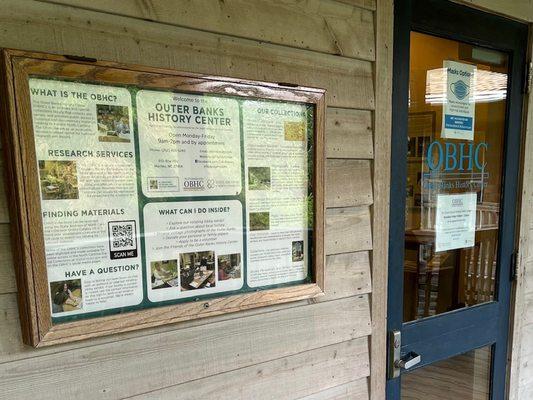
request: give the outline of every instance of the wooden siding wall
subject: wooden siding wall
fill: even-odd
[[[514,309],[511,310],[513,327],[510,360],[509,400],[519,400],[533,398],[533,365],[530,361],[533,356],[533,187],[531,183],[533,179],[533,93],[529,92],[525,97],[524,118],[524,136],[522,144],[522,174],[521,201],[518,225],[520,230],[518,240],[518,265],[517,278],[514,293]],[[533,52],[532,36],[530,31],[529,58]],[[530,16],[533,18],[533,11]]]
[[[379,220],[380,230],[386,229],[386,215],[372,215],[374,199],[380,199],[379,212],[387,211],[388,184],[380,184],[377,196],[372,182],[375,152],[387,153],[388,144],[387,111],[375,125],[376,93],[381,93],[380,107],[390,108],[390,88],[375,89],[376,31],[376,0],[179,0],[119,0],[60,0],[56,1],[2,0],[0,10],[0,46],[89,57],[204,73],[315,86],[327,89],[326,170],[326,296],[316,301],[293,303],[137,332],[37,350],[24,346],[21,342],[4,184],[0,188],[0,397],[12,399],[52,399],[63,398],[90,399],[308,399],[368,399],[370,395],[370,337],[374,325],[376,363],[384,368],[384,321],[385,281],[379,281],[380,296],[372,300],[371,260],[381,260],[372,273],[377,276],[386,277],[386,232],[373,241],[372,224]],[[382,82],[390,82],[390,24],[378,50],[385,61],[376,68]],[[375,399],[382,398],[383,379],[378,367],[372,381]],[[374,145],[374,125],[382,128],[383,138]],[[391,22],[390,1],[380,20]],[[371,324],[371,303],[375,303],[376,320]],[[373,243],[379,243],[379,257],[373,256]],[[387,156],[375,162],[387,166]]]

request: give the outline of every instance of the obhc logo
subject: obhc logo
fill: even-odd
[[[204,189],[204,183],[203,179],[199,178],[189,178],[184,180],[183,185],[184,189],[187,190],[200,190]]]
[[[476,145],[472,143],[453,143],[447,142],[443,144],[437,141],[433,141],[428,147],[426,155],[426,161],[428,166],[431,171],[437,171],[442,170],[447,172],[456,170],[461,171],[472,171],[475,169],[482,171],[486,166],[486,162],[483,162],[485,152],[488,148],[488,144],[483,142]]]

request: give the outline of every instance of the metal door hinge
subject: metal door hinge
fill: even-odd
[[[518,273],[518,252],[517,250],[512,253],[511,258],[510,278],[511,282],[512,282],[516,281]]]

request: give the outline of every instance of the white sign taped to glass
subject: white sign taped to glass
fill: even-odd
[[[476,66],[449,60],[445,60],[443,64],[445,76],[445,97],[443,105],[443,114],[441,138],[451,139],[474,140],[475,111],[475,100],[474,96],[476,72]]]

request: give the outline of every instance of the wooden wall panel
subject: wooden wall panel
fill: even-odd
[[[361,338],[302,353],[282,359],[275,360],[211,377],[188,382],[183,384],[132,397],[131,400],[172,400],[177,399],[198,400],[213,399],[226,400],[267,400],[271,399],[282,400],[288,400],[311,394],[318,389],[326,389],[343,384],[348,383],[354,379],[365,377],[369,374],[368,343],[367,338]],[[312,379],[314,385],[308,385]]]
[[[298,400],[367,400],[369,397],[369,389],[366,379],[359,379],[346,384],[331,388]]]
[[[368,206],[362,206],[358,207],[336,208],[326,209],[326,226],[325,251],[327,255],[333,254],[353,252],[372,249],[372,239],[370,210]]]
[[[303,84],[327,89],[326,150],[328,183],[326,249],[326,295],[319,299],[286,304],[37,350],[21,345],[19,323],[4,190],[0,190],[0,391],[10,399],[25,399],[38,393],[40,399],[73,398],[81,399],[156,398],[236,398],[317,399],[369,399],[371,314],[373,239],[371,212],[377,193],[372,180],[374,164],[373,111],[375,107],[374,86],[380,86],[373,76],[376,28],[374,0],[282,0],[276,10],[263,8],[269,1],[225,0],[204,15],[198,13],[209,1],[187,2],[191,15],[186,15],[169,0],[142,2],[125,1],[115,2],[68,0],[48,1],[4,0],[0,13],[0,46],[64,54],[74,54],[108,60],[237,77]],[[238,19],[252,14],[258,18],[238,24]]]
[[[365,336],[370,333],[370,319],[367,295],[339,300],[233,320],[114,342],[99,346],[90,346],[73,351],[60,352],[32,358],[31,362],[23,360],[0,364],[0,391],[10,398],[21,398],[30,390],[34,393],[40,393],[43,400],[61,397],[109,398],[126,397],[245,367]],[[120,371],[121,380],[117,382],[116,371]]]
[[[1,223],[0,226],[0,294],[11,293],[16,292],[15,271],[14,268],[12,251],[11,250],[11,240],[9,224]],[[4,190],[0,191],[5,194]]]
[[[523,21],[527,21],[529,22],[533,21],[533,2],[529,0],[459,0],[453,0],[460,3],[461,3],[494,13],[497,13],[507,17]]]
[[[287,308],[306,306],[311,302],[323,302],[371,293],[371,282],[369,252],[364,252],[342,254],[326,257],[326,279],[327,289],[324,296],[312,301],[305,300],[287,305],[278,305],[246,311],[236,314],[228,314],[201,320],[191,321],[170,326],[129,333],[118,336],[105,337],[85,342],[81,342],[35,350],[23,344],[21,340],[20,327],[16,298],[15,293],[0,295],[0,310],[4,310],[0,317],[0,363],[23,359],[63,351],[79,349],[89,345],[104,344],[118,340],[122,340],[180,329],[184,329],[238,318],[244,316],[258,315]]]
[[[210,0],[187,1],[183,0],[170,0],[143,2],[138,1],[73,0],[48,1],[76,6],[117,15],[127,16],[174,25],[263,41],[367,60],[374,60],[374,24],[372,11],[331,0],[313,0],[304,2],[293,0],[273,3],[269,0],[228,0],[216,3]]]
[[[327,103],[331,106],[374,109],[374,93],[371,62],[270,44],[146,21],[27,0],[4,0],[0,19],[1,45],[5,47],[21,48],[63,54],[77,54],[112,61],[141,64],[210,74],[321,87],[328,89]],[[32,35],[20,35],[20,26],[32,31]]]
[[[371,293],[370,255],[368,251],[361,251],[361,252],[330,255],[326,257],[326,285],[327,289],[325,298],[333,298],[342,297],[348,295]]]
[[[327,109],[326,128],[326,157],[331,158],[348,158],[369,159],[373,158],[372,112],[363,110],[343,109],[330,107]]]
[[[533,375],[533,366],[530,362],[530,355],[533,351],[532,326],[527,322],[533,320],[529,318],[533,311],[533,304],[528,299],[533,290],[533,187],[530,183],[533,177],[533,94],[529,93],[525,95],[524,117],[525,121],[525,135],[522,140],[521,169],[521,186],[518,193],[519,201],[518,209],[519,217],[517,223],[519,231],[518,238],[517,280],[514,286],[511,310],[511,344],[509,383],[509,400],[521,400],[529,397],[522,397],[521,393],[533,389],[533,382],[525,383],[522,378]],[[533,53],[533,46],[530,33],[529,56]]]
[[[352,160],[328,159],[326,162],[326,178],[325,201],[326,207],[349,207],[365,205],[370,205],[373,201],[372,188],[371,163],[367,160]]]

